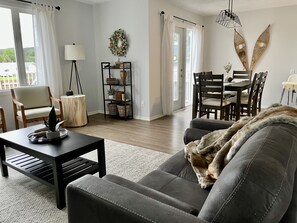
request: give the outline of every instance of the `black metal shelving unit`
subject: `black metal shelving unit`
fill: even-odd
[[[132,89],[133,85],[132,70],[132,63],[130,62],[122,62],[120,67],[113,65],[112,66],[110,62],[101,62],[102,85],[103,95],[104,109],[104,113],[105,119],[108,115],[115,118],[119,118],[127,120],[128,119],[133,119],[133,93]],[[107,114],[107,105],[108,103],[117,105],[121,105],[125,106],[124,113],[124,117],[120,117],[119,115],[113,115]],[[114,89],[120,91],[122,91],[125,95],[125,100],[113,99],[111,99],[107,98],[107,90],[109,90],[110,89]],[[119,81],[120,77],[120,71],[126,72],[127,74],[126,81],[124,84]],[[118,79],[118,83],[114,84],[107,83],[106,79],[108,78],[116,78]],[[130,106],[130,110],[128,113],[126,107],[126,106]]]

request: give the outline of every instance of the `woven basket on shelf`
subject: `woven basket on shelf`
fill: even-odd
[[[114,116],[118,115],[118,112],[117,105],[112,103],[108,103],[108,107],[109,113],[110,115]]]
[[[130,105],[117,105],[118,111],[120,117],[125,117],[129,116],[130,112]],[[126,109],[126,114],[125,112]]]

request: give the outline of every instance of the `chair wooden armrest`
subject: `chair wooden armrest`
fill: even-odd
[[[13,98],[12,100],[13,102],[13,107],[15,116],[17,116],[17,112],[19,108],[20,111],[21,109],[22,117],[25,117],[25,109],[23,103],[20,102]]]
[[[5,132],[7,131],[6,122],[4,113],[4,109],[0,106],[0,113],[1,121],[2,131]]]
[[[20,102],[13,98],[12,100],[14,104],[15,105],[21,108],[22,107],[24,107],[24,105]]]
[[[50,98],[52,102],[56,102],[58,105],[60,112],[61,120],[64,120],[63,114],[63,110],[62,103],[61,99],[51,96],[50,97]]]
[[[26,122],[25,109],[23,103],[22,103],[18,101],[14,98],[12,98],[13,104],[14,116],[16,124],[16,129],[18,129],[19,128],[18,121],[19,120],[23,122],[24,123]],[[21,116],[18,116],[17,114],[18,108],[21,112]]]

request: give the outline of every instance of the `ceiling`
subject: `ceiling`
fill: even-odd
[[[189,11],[205,16],[210,15],[217,15],[220,10],[228,8],[228,0],[167,0],[170,2]],[[233,9],[235,12],[252,11],[260,9],[279,7],[297,5],[297,0],[234,0]],[[113,0],[75,0],[82,2],[90,4],[98,4],[104,2],[111,1]]]

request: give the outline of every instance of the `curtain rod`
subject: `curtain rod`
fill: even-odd
[[[194,25],[198,25],[196,23],[182,18],[177,16],[172,16],[175,18],[184,21],[182,22],[187,22],[193,24]],[[164,15],[166,13],[163,11],[161,11],[160,16]],[[201,26],[204,27],[204,25]]]
[[[33,2],[24,0],[15,0],[17,1],[26,3],[33,4]],[[55,6],[55,9],[59,11],[60,11],[60,6]],[[47,6],[52,7],[50,5]],[[42,3],[41,5],[43,5]]]

